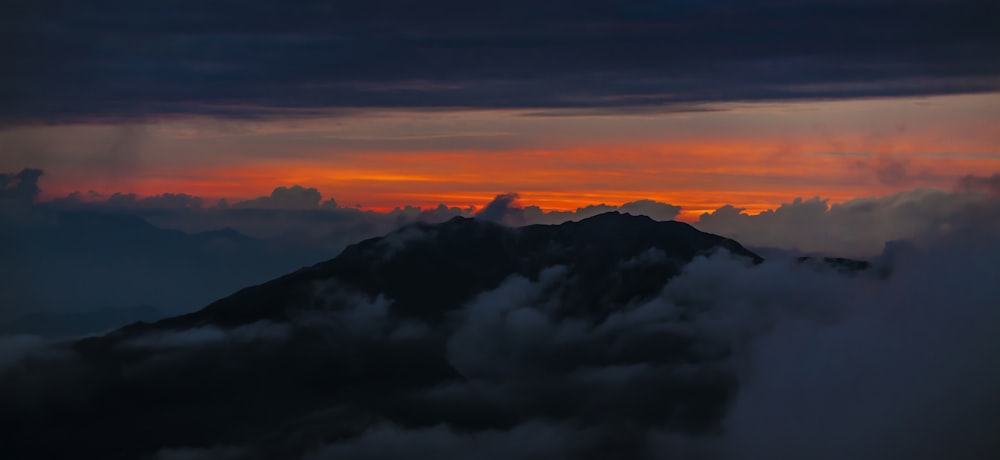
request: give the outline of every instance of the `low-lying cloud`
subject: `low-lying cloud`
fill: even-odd
[[[771,315],[772,330],[750,343],[744,385],[726,421],[727,458],[906,459],[960,458],[967,459],[987,458],[1000,453],[1000,444],[993,435],[1000,426],[1000,399],[994,389],[1000,386],[1000,372],[994,364],[1000,357],[1000,342],[994,333],[1000,325],[1000,291],[994,282],[1000,275],[996,262],[1000,249],[996,241],[951,241],[897,261],[890,278],[883,282],[855,279],[846,293],[839,286],[814,283],[810,289],[818,306],[834,294],[833,318],[786,312]],[[773,286],[789,282],[788,278],[774,278]],[[788,291],[785,286],[774,295]]]
[[[885,243],[896,240],[909,240],[923,245],[953,235],[967,234],[972,235],[1000,236],[1000,200],[991,187],[994,179],[970,176],[963,179],[958,190],[916,189],[882,197],[860,198],[832,204],[826,198],[798,199],[757,215],[746,215],[741,208],[726,206],[702,215],[694,225],[700,229],[732,238],[750,247],[767,247],[853,257],[869,257],[878,253]]]
[[[196,398],[215,393],[205,379],[272,368],[284,349],[297,350],[286,374],[255,381],[234,380],[229,391],[244,392],[248,385],[275,386],[291,393],[269,393],[271,398],[290,398],[295,386],[322,375],[395,375],[369,389],[354,388],[350,398],[316,402],[291,422],[252,425],[273,431],[259,442],[237,442],[229,435],[197,441],[168,430],[156,436],[164,443],[153,458],[261,458],[276,455],[301,459],[488,458],[696,458],[711,460],[772,458],[881,459],[988,458],[1000,452],[997,440],[1000,343],[995,332],[1000,327],[999,244],[997,239],[944,238],[921,249],[899,250],[882,258],[882,270],[852,273],[780,257],[760,264],[722,252],[697,257],[653,297],[636,299],[618,310],[604,313],[585,311],[559,292],[574,285],[571,267],[551,266],[532,278],[514,274],[495,288],[482,292],[437,323],[421,323],[394,309],[392,297],[361,293],[340,282],[317,286],[312,300],[287,320],[264,321],[237,326],[200,326],[189,329],[150,330],[127,342],[127,354],[143,349],[152,354],[131,356],[125,385],[140,394],[169,380],[162,394]],[[36,357],[33,365],[11,364],[0,376],[8,398],[20,391],[14,383],[42,369]],[[219,365],[224,368],[202,379],[189,372]],[[197,404],[186,409],[183,420],[205,416]],[[443,380],[413,380],[415,375],[439,375]],[[653,252],[629,263],[660,260]]]
[[[521,204],[519,194],[513,192],[500,194],[480,208],[458,208],[442,204],[435,208],[401,207],[385,212],[339,207],[334,198],[324,199],[317,189],[294,185],[277,187],[270,195],[243,201],[207,206],[204,199],[184,194],[165,194],[141,198],[133,194],[116,193],[110,196],[76,194],[44,204],[52,209],[134,213],[159,226],[193,233],[230,228],[256,238],[279,238],[301,242],[305,240],[336,250],[363,239],[382,235],[412,222],[443,222],[455,216],[475,217],[508,225],[557,224],[614,211],[665,220],[677,219],[681,206],[644,199],[618,205],[594,204],[571,211],[546,211],[536,206]],[[732,238],[751,247],[855,257],[870,257],[878,254],[888,241],[909,240],[922,244],[951,235],[969,232],[1000,236],[1000,197],[997,176],[969,176],[959,178],[953,190],[915,189],[880,197],[858,198],[839,203],[817,197],[799,198],[757,215],[746,214],[742,208],[730,204],[703,215],[694,223],[699,229]],[[9,175],[11,184],[22,183],[12,178],[27,174],[23,191],[7,186],[8,192],[22,197],[35,196],[40,170],[27,170],[18,175]]]
[[[324,198],[316,189],[296,185],[278,187],[268,196],[231,203],[212,203],[202,198],[181,193],[142,197],[129,193],[112,194],[78,193],[47,202],[37,202],[42,170],[27,169],[19,173],[2,175],[3,188],[0,192],[0,231],[4,235],[0,257],[0,291],[10,303],[0,317],[6,323],[20,316],[40,312],[85,312],[109,307],[128,308],[147,304],[169,314],[189,312],[238,289],[331,258],[351,244],[388,233],[413,222],[439,223],[458,216],[475,217],[508,225],[557,224],[613,211],[650,216],[657,220],[676,219],[682,207],[651,200],[638,200],[620,205],[595,204],[570,211],[546,211],[536,206],[522,204],[517,193],[503,193],[479,209],[439,206],[434,208],[402,207],[386,212],[340,207],[333,198]],[[879,254],[887,243],[904,239],[921,247],[955,235],[994,237],[1000,235],[1000,197],[995,176],[963,176],[952,190],[916,189],[882,197],[860,198],[836,204],[821,198],[798,199],[757,215],[748,215],[736,206],[726,206],[702,215],[694,225],[701,230],[732,238],[766,256],[791,252],[866,258]],[[106,260],[103,270],[91,270],[94,260]]]

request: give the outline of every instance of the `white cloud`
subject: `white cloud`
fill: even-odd
[[[798,199],[757,215],[747,215],[739,208],[727,206],[701,216],[695,226],[704,231],[719,234],[736,240],[749,247],[762,246],[851,257],[865,257],[878,254],[886,242],[904,239],[926,244],[958,233],[972,233],[1000,236],[1000,200],[989,194],[959,191],[955,192],[932,189],[916,189],[878,198],[861,198],[831,205],[828,200],[814,198],[806,200]]]
[[[202,326],[186,329],[176,329],[160,330],[131,339],[127,342],[127,346],[139,348],[168,349],[196,347],[227,342],[280,341],[289,337],[291,329],[288,325],[264,320],[228,329],[213,326]]]

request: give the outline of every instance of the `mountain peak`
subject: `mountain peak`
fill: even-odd
[[[613,212],[574,222],[513,228],[480,219],[456,218],[440,224],[417,223],[351,246],[335,258],[240,291],[197,312],[148,324],[138,322],[105,336],[76,342],[74,348],[82,375],[58,380],[99,389],[92,409],[106,415],[96,421],[70,403],[35,423],[17,412],[0,411],[0,426],[9,432],[44,433],[44,437],[17,436],[25,453],[54,448],[50,419],[60,421],[56,435],[98,437],[109,432],[123,433],[124,445],[102,451],[101,458],[144,458],[164,445],[163,433],[169,433],[170,445],[199,445],[205,438],[241,440],[249,432],[266,434],[264,444],[301,447],[298,428],[315,423],[324,436],[356,437],[365,420],[383,419],[410,426],[431,426],[444,423],[483,430],[510,430],[518,419],[572,419],[647,424],[690,432],[714,430],[738,383],[720,364],[730,358],[726,341],[688,335],[668,327],[649,327],[649,307],[666,322],[692,320],[654,300],[693,258],[722,249],[753,263],[762,259],[734,241],[700,231],[687,224]],[[184,416],[191,403],[208,407],[194,418]],[[497,399],[506,388],[511,388],[514,400]],[[652,389],[648,398],[631,397],[646,388]],[[686,371],[697,362],[699,372]]]
[[[554,225],[533,225],[515,228],[473,218],[457,217],[440,224],[418,223],[401,228],[383,237],[370,239],[347,248],[337,257],[260,285],[244,289],[195,313],[167,320],[149,327],[187,327],[197,324],[214,324],[231,327],[263,320],[285,320],[295,312],[316,307],[316,286],[328,286],[370,297],[386,296],[393,312],[422,321],[437,321],[481,292],[493,289],[514,275],[536,281],[544,269],[558,266],[566,268],[573,285],[563,287],[564,295],[573,298],[567,303],[582,311],[607,314],[627,304],[655,295],[662,286],[696,256],[722,249],[757,263],[763,260],[733,240],[702,232],[687,224],[674,221],[655,221],[645,216],[609,212],[578,221]]]

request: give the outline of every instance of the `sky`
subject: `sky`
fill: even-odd
[[[925,187],[951,189],[964,175],[988,176],[1000,170],[1000,30],[994,1],[652,1],[414,2],[399,0],[364,2],[304,2],[293,8],[272,2],[135,2],[113,1],[58,2],[45,0],[5,2],[0,37],[0,139],[0,172],[40,167],[47,176],[39,199],[50,200],[76,192],[196,195],[210,201],[260,197],[278,186],[310,186],[343,206],[385,211],[400,206],[483,206],[499,193],[517,192],[522,202],[548,210],[571,210],[598,202],[616,205],[646,198],[682,207],[678,218],[689,221],[728,204],[755,214],[802,197],[842,202]]]
[[[0,458],[295,459],[506,458],[877,459],[1000,459],[1000,402],[1000,113],[1000,2],[993,0],[96,0],[3,0],[0,4]]]

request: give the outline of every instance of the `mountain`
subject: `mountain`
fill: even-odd
[[[301,266],[324,259],[336,253],[331,250],[326,257],[314,248],[302,248],[249,237],[231,229],[191,234],[157,227],[137,215],[92,211],[63,211],[39,207],[27,223],[0,222],[0,288],[0,295],[4,300],[4,309],[0,313],[0,323],[34,312],[83,313],[108,306],[153,305],[167,313],[189,312],[239,288],[273,278]]]
[[[349,247],[336,258],[238,292],[193,313],[152,323],[137,323],[103,336],[69,344],[70,352],[26,358],[0,376],[0,430],[5,458],[143,458],[171,448],[211,449],[221,446],[245,446],[227,453],[232,458],[296,458],[319,446],[355,439],[381,423],[416,430],[445,426],[466,434],[514,430],[539,420],[575,427],[615,427],[592,439],[574,458],[598,458],[629,453],[633,435],[649,426],[694,434],[715,431],[739,383],[725,364],[731,353],[727,342],[676,326],[689,323],[702,307],[694,297],[675,312],[655,300],[663,287],[697,256],[724,250],[751,266],[763,260],[736,242],[677,222],[657,222],[646,217],[607,213],[577,222],[510,228],[488,222],[458,217],[441,224],[417,224]]]
[[[478,293],[494,288],[509,276],[518,275],[536,280],[543,269],[555,266],[567,266],[575,287],[566,291],[563,303],[573,305],[574,309],[608,313],[625,304],[654,294],[689,261],[697,255],[722,248],[759,264],[763,259],[732,240],[699,231],[690,225],[673,221],[658,222],[646,217],[611,212],[580,221],[554,225],[536,225],[514,228],[470,218],[456,217],[442,224],[417,223],[380,238],[374,238],[349,247],[336,258],[261,285],[246,289],[210,305],[199,312],[165,321],[154,327],[185,328],[207,323],[230,327],[264,319],[280,321],[288,320],[291,313],[311,305],[314,283],[334,280],[353,290],[369,296],[385,295],[393,300],[392,313],[434,322]]]

